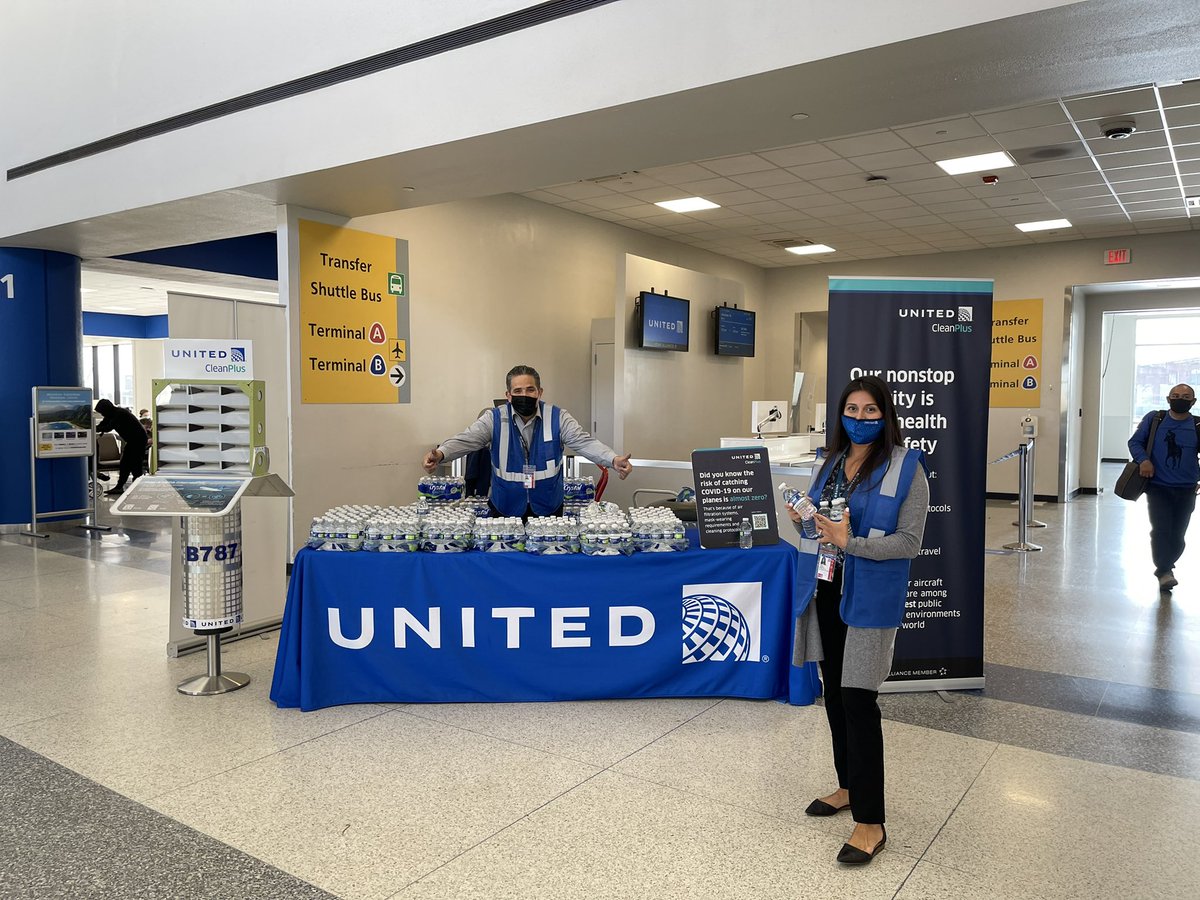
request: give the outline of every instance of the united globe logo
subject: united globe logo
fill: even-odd
[[[683,586],[682,609],[682,662],[686,664],[713,661],[760,662],[762,582],[740,582]]]

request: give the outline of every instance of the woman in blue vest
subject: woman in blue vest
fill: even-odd
[[[883,737],[877,697],[879,688],[890,673],[896,633],[904,614],[910,561],[919,552],[930,496],[921,452],[905,448],[891,392],[882,380],[868,375],[851,381],[840,394],[840,417],[832,418],[825,460],[812,479],[808,496],[818,505],[844,498],[848,511],[840,522],[816,514],[817,540],[802,539],[798,591],[812,599],[798,622],[795,663],[819,659],[839,788],[808,806],[807,815],[827,817],[849,808],[857,825],[838,856],[839,863],[867,864],[885,845]],[[801,516],[789,509],[798,530]]]

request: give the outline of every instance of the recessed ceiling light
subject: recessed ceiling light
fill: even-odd
[[[1001,151],[986,154],[936,161],[936,164],[948,174],[953,175],[967,174],[981,171],[1016,166],[1014,161],[1006,152]]]
[[[828,246],[823,244],[804,244],[802,245],[792,246],[784,248],[788,252],[800,255],[806,255],[836,252],[834,248]]]
[[[803,113],[796,113],[791,116],[792,120],[801,121],[809,118],[809,114]]]
[[[659,202],[654,204],[673,212],[684,213],[719,208],[719,204],[714,203],[701,197],[691,197],[674,200]]]
[[[1023,232],[1030,232],[1073,227],[1068,219],[1056,219],[1023,223],[1016,223],[1015,227]]]

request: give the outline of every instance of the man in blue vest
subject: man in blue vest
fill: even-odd
[[[566,410],[542,402],[542,389],[538,372],[530,366],[519,365],[512,368],[506,375],[506,405],[486,411],[467,429],[430,451],[423,460],[423,468],[431,474],[439,464],[490,445],[492,478],[489,500],[494,512],[504,516],[559,515],[563,505],[563,451],[565,446],[597,465],[611,467],[623,480],[632,470],[629,454],[621,456],[586,432]]]

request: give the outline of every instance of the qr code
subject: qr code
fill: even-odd
[[[755,530],[765,530],[768,526],[768,519],[767,515],[763,513],[752,514],[752,528]]]

